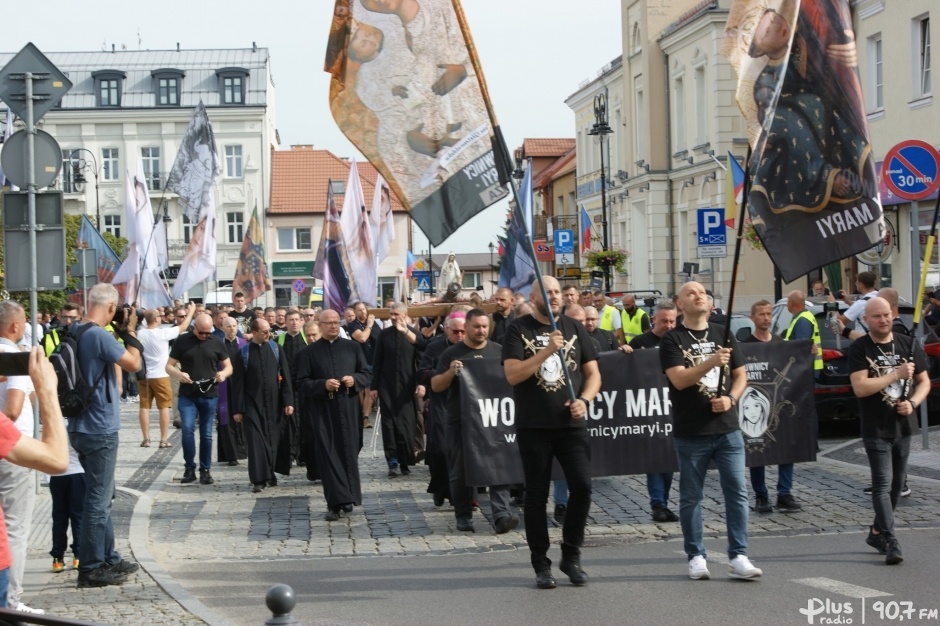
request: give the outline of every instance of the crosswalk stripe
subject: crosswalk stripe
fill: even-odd
[[[827,591],[855,598],[865,598],[889,596],[894,595],[890,593],[863,587],[850,584],[845,582],[823,577],[812,578],[794,579],[791,581],[801,584],[821,589]]]

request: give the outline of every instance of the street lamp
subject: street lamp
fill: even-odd
[[[488,243],[488,247],[490,256],[491,280],[491,283],[493,287],[493,291],[495,294],[495,283],[492,279],[492,275],[495,270],[495,266],[493,261],[494,259],[494,252],[496,248],[492,241]]]
[[[85,158],[80,158],[72,164],[74,184],[84,184],[86,180],[84,173],[90,170],[93,173],[95,181],[96,203],[96,226],[99,232],[101,231],[101,221],[99,195],[99,173],[98,166],[93,153],[89,149],[79,148],[71,151],[69,155],[69,160],[72,161],[74,154],[80,152],[84,152],[88,154],[91,160],[91,165]]]
[[[608,237],[608,227],[606,197],[606,175],[604,157],[604,136],[613,132],[608,123],[607,114],[607,97],[605,93],[599,93],[594,100],[594,106],[595,122],[589,135],[595,135],[599,137],[601,163],[601,206],[602,218],[603,250],[607,251],[609,246]],[[610,282],[610,266],[604,265],[605,292],[609,293],[611,289]]]

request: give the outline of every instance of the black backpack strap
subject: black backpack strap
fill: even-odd
[[[81,338],[94,324],[93,322],[89,322],[83,327],[72,333],[73,324],[69,326],[68,333],[74,336],[76,343],[76,348],[80,348],[79,343]],[[107,384],[106,375],[112,364],[105,363],[102,372],[92,386],[95,390],[101,383],[103,378]],[[111,403],[112,399],[110,395],[110,388],[106,383],[105,387],[106,393],[106,402]]]

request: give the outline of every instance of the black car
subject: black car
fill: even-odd
[[[806,300],[806,309],[814,315],[819,327],[823,361],[823,370],[815,384],[815,402],[819,420],[858,419],[857,400],[853,393],[849,378],[848,363],[848,347],[851,341],[838,334],[838,327],[832,319],[836,312],[824,310],[826,298],[811,298]],[[924,347],[928,360],[932,388],[927,405],[930,412],[940,410],[940,339],[931,332]],[[771,333],[783,337],[793,317],[786,307],[787,299],[781,299],[774,305]],[[903,300],[899,303],[899,312],[903,323],[909,328],[913,325],[913,305]],[[840,314],[849,308],[844,302],[838,301],[829,305],[837,304]]]

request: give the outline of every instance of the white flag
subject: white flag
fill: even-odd
[[[202,209],[209,201],[210,191],[214,185],[219,171],[218,156],[212,128],[204,105],[200,100],[180,145],[179,150],[167,180],[166,189],[178,194],[178,202],[184,214],[195,224],[199,221]]]
[[[377,282],[377,271],[371,231],[366,213],[364,197],[355,160],[350,164],[350,172],[344,197],[341,221],[343,239],[358,293],[359,298],[369,306],[374,306],[376,302]]]
[[[214,189],[210,189],[208,197],[208,205],[203,208],[198,224],[194,231],[186,254],[181,264],[180,270],[173,289],[173,298],[182,298],[183,294],[191,288],[210,279],[216,273],[216,264],[217,244],[215,232],[215,210]]]
[[[379,173],[376,180],[371,213],[372,230],[375,243],[375,252],[379,263],[385,259],[390,253],[391,244],[395,237],[393,215],[389,185]]]

